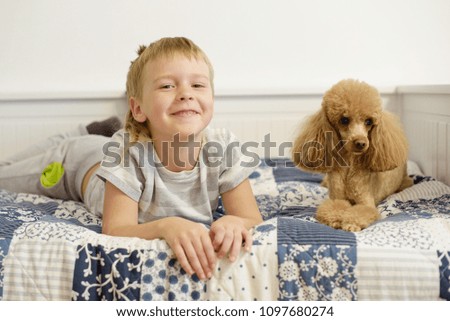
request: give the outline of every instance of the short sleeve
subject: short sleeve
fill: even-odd
[[[222,194],[236,187],[249,177],[260,163],[260,158],[256,153],[247,148],[246,149],[247,144],[242,144],[233,133],[227,130],[220,131],[219,140],[222,145],[223,143],[224,156],[219,177],[219,193]]]

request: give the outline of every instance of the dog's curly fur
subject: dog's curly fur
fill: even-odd
[[[326,92],[322,101],[322,108],[308,119],[294,143],[292,151],[292,157],[295,164],[304,170],[325,173],[324,183],[329,189],[329,198],[319,206],[316,216],[319,221],[332,227],[355,232],[365,228],[381,217],[375,205],[389,195],[412,185],[412,180],[407,176],[406,167],[408,152],[408,145],[400,123],[394,115],[382,109],[382,102],[378,91],[367,83],[351,79],[347,79],[339,82]]]

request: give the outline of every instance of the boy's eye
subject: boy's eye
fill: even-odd
[[[193,87],[196,88],[204,88],[205,86],[206,85],[199,83],[193,84]]]
[[[350,123],[350,119],[347,117],[343,116],[342,118],[341,116],[340,123],[343,125],[348,125]]]
[[[162,89],[169,89],[175,87],[173,85],[169,84],[165,84],[160,87]]]

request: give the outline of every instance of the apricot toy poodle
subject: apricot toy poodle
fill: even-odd
[[[293,144],[292,157],[295,165],[307,171],[326,173],[323,183],[329,190],[329,198],[318,207],[316,215],[318,221],[334,228],[354,232],[362,230],[381,217],[375,205],[388,196],[412,185],[412,180],[407,176],[406,167],[408,152],[408,144],[400,123],[394,115],[382,109],[382,102],[378,91],[367,83],[351,79],[347,79],[339,82],[326,92],[323,98],[321,110],[310,117]]]

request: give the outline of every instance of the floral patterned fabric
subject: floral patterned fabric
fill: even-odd
[[[323,176],[307,174],[297,169],[286,159],[264,161],[249,178],[265,222],[253,228],[253,247],[250,253],[242,252],[234,263],[220,259],[211,279],[206,282],[187,275],[181,267],[165,241],[112,237],[101,234],[101,219],[89,212],[81,203],[51,199],[43,196],[0,191],[0,298],[4,300],[425,300],[450,299],[450,187],[430,177],[412,173],[415,182],[414,186],[389,197],[378,206],[382,219],[360,232],[354,233],[337,230],[318,223],[314,216],[316,208],[327,196],[327,189],[320,185]],[[224,209],[220,205],[214,217],[225,215]]]

